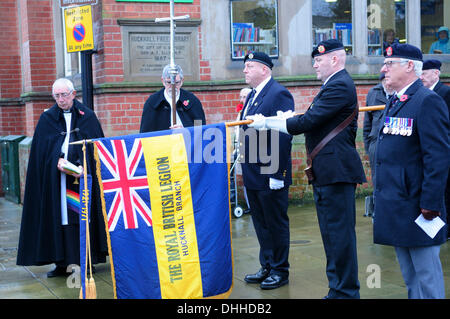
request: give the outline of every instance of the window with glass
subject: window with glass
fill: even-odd
[[[264,52],[273,58],[277,58],[279,54],[278,47],[278,32],[277,9],[277,0],[233,0],[230,2],[231,10],[231,43],[232,59],[243,59],[248,52],[255,51]]]
[[[450,54],[449,30],[450,22],[450,0],[429,0],[425,1],[421,0],[421,45],[423,53],[432,54]]]
[[[315,47],[319,42],[330,39],[337,39],[341,41],[345,47],[347,54],[352,54],[353,50],[352,27],[352,7],[351,0],[314,0],[312,3],[312,17],[313,47]]]
[[[367,38],[368,42],[368,55],[383,55],[383,52],[394,42],[406,43],[406,34],[405,30],[406,12],[405,1],[391,0],[367,0],[367,17],[368,34]]]

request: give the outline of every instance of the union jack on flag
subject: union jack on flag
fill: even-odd
[[[106,209],[108,220],[108,226],[109,232],[114,231],[117,225],[122,224],[125,229],[137,229],[139,224],[138,220],[142,220],[148,227],[152,226],[152,214],[149,205],[150,201],[149,188],[142,146],[139,138],[127,140],[126,139],[95,141],[98,151],[99,158],[101,165],[105,168],[103,171],[106,176],[102,176],[103,191],[105,195]]]

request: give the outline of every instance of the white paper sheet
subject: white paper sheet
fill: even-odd
[[[415,221],[418,226],[429,236],[433,239],[439,231],[445,224],[445,222],[439,217],[437,217],[432,220],[428,220],[424,218],[422,214],[420,214],[418,218]]]

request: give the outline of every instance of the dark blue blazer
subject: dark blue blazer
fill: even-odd
[[[303,115],[296,116],[288,119],[287,124],[288,132],[292,134],[305,134],[305,143],[308,151],[312,152],[315,147],[324,137],[341,123],[351,114],[357,106],[357,100],[356,89],[353,81],[345,69],[338,72],[329,79],[316,96],[307,112]],[[313,185],[320,186],[342,182],[349,183],[362,183],[366,181],[365,175],[360,157],[356,149],[355,141],[357,130],[357,115],[354,120],[341,132],[325,145],[314,159],[312,165],[315,178]]]
[[[440,96],[443,98],[449,108],[450,108],[450,86],[445,85],[445,84],[440,81],[436,84],[436,85],[433,90]]]
[[[164,96],[164,88],[149,97],[144,105],[141,121],[140,129],[140,133],[157,131],[169,129],[171,121],[171,108]],[[180,97],[176,104],[177,112],[184,127],[194,126],[194,120],[202,120],[202,125],[206,124],[205,114],[200,101],[195,95],[188,91],[180,89]]]
[[[448,108],[443,99],[432,91],[424,87],[422,83],[418,78],[406,91],[404,95],[406,99],[388,110],[389,102],[384,112],[383,119],[387,116],[401,118],[408,118],[413,120],[413,130],[410,136],[383,134],[383,125],[380,125],[376,151],[376,158],[374,196],[375,206],[374,229],[374,243],[403,247],[418,247],[442,244],[446,239],[446,226],[432,239],[415,223],[415,219],[421,214],[421,208],[442,212],[441,218],[445,221],[446,217],[444,201],[444,196],[449,166],[449,119]]]
[[[291,147],[292,135],[269,130],[265,131],[258,131],[243,124],[239,135],[241,146],[241,161],[244,184],[247,189],[254,190],[269,190],[269,178],[273,178],[284,181],[286,187],[292,183],[291,160]],[[275,116],[277,111],[280,110],[284,112],[290,110],[294,111],[294,100],[291,94],[287,89],[272,78],[271,78],[256,98],[246,115],[261,114],[265,116]],[[241,115],[241,119],[248,105],[247,100]],[[269,175],[261,172],[265,169],[270,171]],[[272,137],[277,137],[276,141],[271,140]]]

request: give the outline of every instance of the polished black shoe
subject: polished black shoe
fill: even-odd
[[[71,274],[66,271],[66,267],[60,266],[56,266],[53,270],[48,272],[47,274],[47,278],[59,277],[62,276],[69,276],[67,275]]]
[[[257,273],[253,274],[249,274],[245,276],[244,280],[248,283],[260,283],[264,281],[269,275],[270,271],[266,268],[261,268]]]
[[[275,289],[287,284],[288,284],[289,281],[287,277],[283,277],[279,275],[273,274],[269,276],[266,279],[260,283],[262,284],[260,285],[261,289]]]

